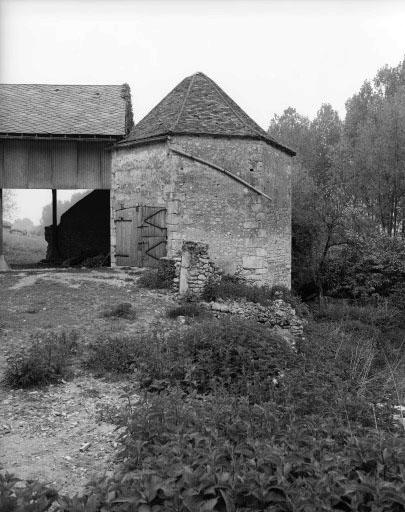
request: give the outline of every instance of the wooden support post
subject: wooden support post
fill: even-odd
[[[58,239],[57,206],[57,190],[52,188],[52,244],[50,254],[48,257],[49,260],[53,262],[59,262],[60,258]]]
[[[10,270],[10,268],[7,263],[4,256],[3,245],[3,189],[0,188],[0,271],[3,271]]]

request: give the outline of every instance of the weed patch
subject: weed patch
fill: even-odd
[[[106,318],[122,318],[126,319],[131,320],[136,318],[136,314],[133,308],[131,303],[119,303],[119,304],[112,306],[107,307],[102,313],[102,316]]]
[[[8,473],[0,474],[0,510],[4,512],[43,512],[49,509],[58,496],[57,491],[37,481],[28,482],[20,487],[21,480],[14,476]]]
[[[142,510],[187,512],[191,510],[221,512],[230,511],[355,510],[385,510],[391,512],[403,510],[403,488],[405,484],[402,466],[405,449],[403,436],[354,426],[350,428],[337,425],[331,418],[315,417],[303,421],[298,417],[284,419],[277,417],[272,404],[252,405],[246,399],[221,393],[202,397],[197,395],[189,396],[176,389],[145,398],[126,419],[122,416],[124,431],[121,436],[121,457],[126,461],[124,467],[111,478],[94,484],[90,495],[80,498],[81,509],[70,499],[61,500],[63,512],[100,510],[119,511]],[[91,508],[92,503],[98,503],[98,508]]]
[[[87,348],[88,353],[85,362],[86,366],[97,373],[103,372],[120,373],[129,373],[133,371],[139,352],[139,338],[130,336],[118,334],[114,335],[106,334],[98,337],[96,341],[90,344]]]
[[[70,373],[69,363],[72,356],[77,351],[77,346],[78,334],[74,331],[42,331],[32,336],[31,345],[26,349],[22,349],[7,359],[7,365],[5,373],[4,382],[7,386],[14,388],[27,388],[37,386],[43,386],[52,383],[58,382],[63,378],[67,378]]]
[[[144,288],[153,289],[169,289],[173,286],[173,281],[171,277],[166,275],[162,275],[158,270],[146,270],[140,277],[138,280],[138,285]]]
[[[208,312],[201,306],[195,303],[184,303],[184,304],[171,308],[167,312],[167,317],[174,319],[180,316],[189,317],[194,318],[202,316]]]
[[[142,385],[146,387],[151,386],[180,385],[185,389],[206,393],[218,387],[222,387],[244,396],[249,396],[253,400],[263,399],[264,396],[268,397],[274,387],[273,379],[294,360],[294,354],[279,337],[264,327],[254,322],[242,320],[219,320],[207,319],[188,327],[175,330],[163,338],[154,333],[148,341],[144,341],[143,346],[148,348],[148,352],[139,368]]]
[[[220,280],[210,281],[205,287],[202,298],[206,301],[214,301],[220,299],[229,299],[233,300],[244,299],[254,303],[258,303],[262,305],[267,305],[276,299],[281,299],[295,307],[299,307],[302,303],[298,297],[293,296],[289,289],[283,286],[275,286],[271,287],[266,285],[261,286],[250,284],[240,277],[233,275],[223,275]]]

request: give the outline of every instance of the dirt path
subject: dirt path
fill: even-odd
[[[53,484],[59,491],[72,495],[83,490],[86,481],[94,475],[110,470],[114,465],[114,455],[118,434],[112,424],[100,420],[99,410],[106,406],[125,404],[126,399],[121,397],[128,388],[128,380],[112,382],[93,377],[78,367],[71,381],[39,390],[10,390],[0,386],[0,464],[6,470],[24,479],[39,479]],[[22,346],[28,345],[31,334],[38,329],[62,328],[75,329],[80,333],[81,343],[85,344],[96,339],[100,333],[131,333],[143,331],[152,325],[163,328],[171,322],[164,318],[165,309],[173,304],[173,298],[168,293],[157,293],[139,288],[136,283],[140,272],[107,271],[31,271],[0,274],[0,379],[6,365],[6,357]],[[105,307],[129,301],[137,314],[134,320],[103,318],[102,313]]]

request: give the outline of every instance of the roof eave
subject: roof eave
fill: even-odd
[[[15,139],[38,140],[69,140],[92,141],[98,140],[99,141],[117,141],[125,137],[125,133],[119,134],[63,134],[41,133],[28,133],[20,132],[22,133],[12,132],[0,132],[0,139]]]
[[[154,136],[136,139],[119,141],[115,146],[115,148],[126,147],[153,143],[162,141],[173,135],[182,136],[202,136],[222,138],[234,138],[243,139],[260,140],[285,153],[292,157],[296,155],[296,152],[290,148],[278,142],[263,135],[258,134],[256,135],[237,135],[216,133],[200,132],[168,131]]]

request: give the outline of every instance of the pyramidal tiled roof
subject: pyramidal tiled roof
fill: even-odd
[[[200,72],[186,78],[181,82],[137,124],[123,143],[131,141],[145,141],[156,137],[174,134],[184,134],[207,135],[235,137],[243,137],[263,140],[291,155],[296,153],[271,137],[254,121],[211,79]]]
[[[34,84],[0,84],[0,133],[14,133],[52,135],[95,135],[126,136],[126,117],[128,113],[129,89],[127,85],[56,85]]]

